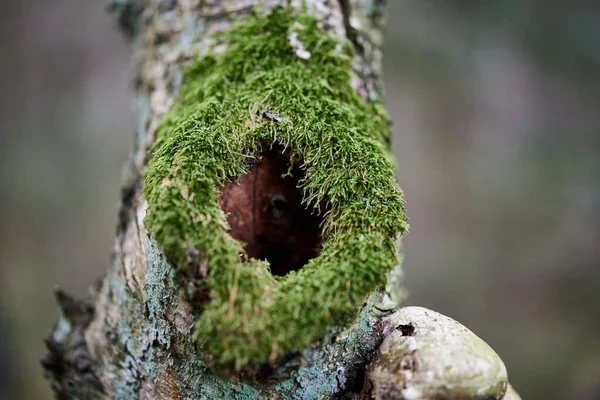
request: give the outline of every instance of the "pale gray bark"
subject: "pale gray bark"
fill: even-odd
[[[114,7],[121,23],[131,35],[136,74],[135,85],[137,113],[136,145],[123,191],[122,207],[111,268],[94,290],[90,303],[77,302],[60,292],[58,298],[62,313],[59,322],[47,341],[50,353],[44,363],[47,375],[58,397],[66,399],[154,399],[355,398],[376,395],[371,386],[377,387],[376,377],[370,380],[369,372],[377,368],[377,364],[368,365],[378,353],[381,342],[396,330],[395,321],[386,310],[397,306],[398,273],[392,274],[387,293],[377,292],[369,297],[355,325],[337,337],[318,343],[290,362],[282,363],[274,371],[216,376],[209,367],[211,357],[192,338],[194,319],[191,306],[179,289],[178,277],[144,227],[146,203],[142,195],[140,174],[145,164],[149,146],[153,143],[158,123],[171,106],[182,77],[182,71],[194,56],[205,52],[214,42],[208,36],[230,26],[228,15],[243,18],[255,7],[269,8],[288,3],[284,0],[170,0],[116,1]],[[310,12],[337,35],[348,37],[356,47],[357,55],[353,63],[352,86],[368,101],[381,96],[380,68],[384,3],[376,0],[306,0]],[[293,5],[300,7],[302,1],[292,1]]]

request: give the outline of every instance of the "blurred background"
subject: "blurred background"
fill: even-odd
[[[385,58],[386,102],[394,124],[394,149],[399,163],[399,180],[408,201],[411,231],[405,240],[408,303],[429,307],[459,320],[489,343],[505,360],[511,381],[525,399],[600,399],[600,3],[592,1],[509,0],[492,2],[457,0],[390,0]],[[78,296],[86,296],[89,286],[107,269],[118,209],[121,172],[133,142],[130,56],[126,42],[105,10],[107,1],[55,0],[3,0],[0,5],[0,342],[0,399],[51,399],[38,362],[46,354],[42,340],[58,317],[52,291],[55,284]]]

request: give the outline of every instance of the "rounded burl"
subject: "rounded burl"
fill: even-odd
[[[479,400],[492,399],[519,399],[518,395],[511,390],[511,397],[507,397],[509,386],[506,367],[498,355],[481,339],[457,321],[433,311],[420,307],[406,307],[394,313],[390,318],[390,333],[383,341],[368,371],[366,386],[367,397],[378,399],[418,400],[425,399]]]

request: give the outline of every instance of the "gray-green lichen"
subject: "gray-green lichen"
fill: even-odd
[[[106,364],[102,366],[102,376],[112,378],[104,383],[116,398],[125,400],[144,399],[223,399],[245,400],[258,399],[258,390],[243,382],[234,384],[213,374],[204,358],[201,349],[197,349],[191,335],[193,326],[181,297],[172,266],[168,263],[155,241],[150,241],[142,247],[148,247],[148,257],[146,261],[146,281],[142,283],[143,290],[136,292],[126,284],[127,280],[112,276],[104,287],[102,296],[116,300],[119,305],[119,313],[116,321],[110,316],[105,316],[109,321],[107,326],[111,327],[107,332],[111,354]],[[120,361],[115,364],[115,358]]]
[[[344,332],[330,332],[326,342],[316,343],[304,350],[302,354],[276,366],[277,371],[273,379],[264,381],[255,376],[238,377],[234,375],[227,377],[220,377],[211,369],[207,360],[210,356],[193,339],[191,333],[192,323],[185,316],[183,321],[178,321],[177,311],[187,314],[187,307],[181,298],[182,294],[175,281],[176,277],[171,267],[154,241],[150,241],[142,247],[148,247],[147,278],[140,299],[122,279],[111,279],[104,295],[121,302],[119,315],[108,335],[111,342],[111,353],[117,353],[119,362],[116,366],[111,361],[102,367],[104,376],[117,376],[111,382],[109,392],[121,399],[222,399],[245,400],[264,398],[283,399],[314,399],[334,397],[352,390],[369,357],[381,341],[380,313],[374,308],[382,293],[376,291],[368,299],[355,324]],[[161,340],[162,336],[171,338],[167,341]]]
[[[274,361],[282,354],[303,349],[333,326],[345,326],[356,316],[367,295],[385,284],[387,274],[399,263],[396,236],[408,229],[401,192],[395,181],[395,169],[388,147],[390,127],[380,102],[367,103],[350,85],[352,51],[348,44],[324,31],[311,15],[288,8],[276,8],[270,14],[256,13],[220,34],[227,51],[212,52],[195,61],[187,71],[174,106],[161,123],[148,167],[144,175],[144,192],[149,204],[145,224],[175,265],[183,269],[191,262],[188,249],[194,249],[210,262],[210,274],[207,280],[211,301],[199,313],[196,336],[221,363],[234,363],[238,368],[250,362]],[[281,142],[289,150],[291,161],[302,165],[306,175],[300,184],[306,206],[317,210],[322,203],[328,204],[323,230],[327,240],[320,255],[298,271],[279,279],[271,275],[267,262],[251,259],[244,263],[239,260],[244,246],[228,234],[226,218],[218,203],[219,188],[225,181],[234,181],[246,172],[261,145]],[[298,56],[298,43],[302,43],[303,57]]]

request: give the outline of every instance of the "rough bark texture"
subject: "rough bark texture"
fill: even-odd
[[[335,35],[347,37],[355,46],[356,56],[353,63],[352,86],[367,102],[381,97],[381,42],[383,22],[383,0],[312,0],[300,1],[268,0],[138,0],[115,0],[113,6],[121,24],[131,36],[137,74],[135,82],[137,114],[136,143],[123,193],[119,224],[110,271],[95,287],[91,303],[77,302],[60,292],[58,298],[62,313],[56,328],[47,340],[49,355],[44,364],[47,375],[59,399],[160,399],[355,398],[373,395],[366,372],[381,343],[396,327],[389,313],[398,306],[400,269],[389,276],[387,290],[378,290],[368,297],[355,323],[344,332],[330,335],[299,354],[292,354],[276,363],[237,372],[212,369],[213,357],[192,337],[196,319],[192,307],[182,288],[182,280],[143,226],[147,204],[141,192],[141,172],[147,162],[148,150],[154,141],[158,123],[172,105],[185,68],[196,55],[205,53],[210,46],[219,45],[211,35],[226,29],[233,19],[245,18],[256,6],[268,10],[279,5],[307,6],[308,11]],[[488,398],[502,398],[503,392]]]

